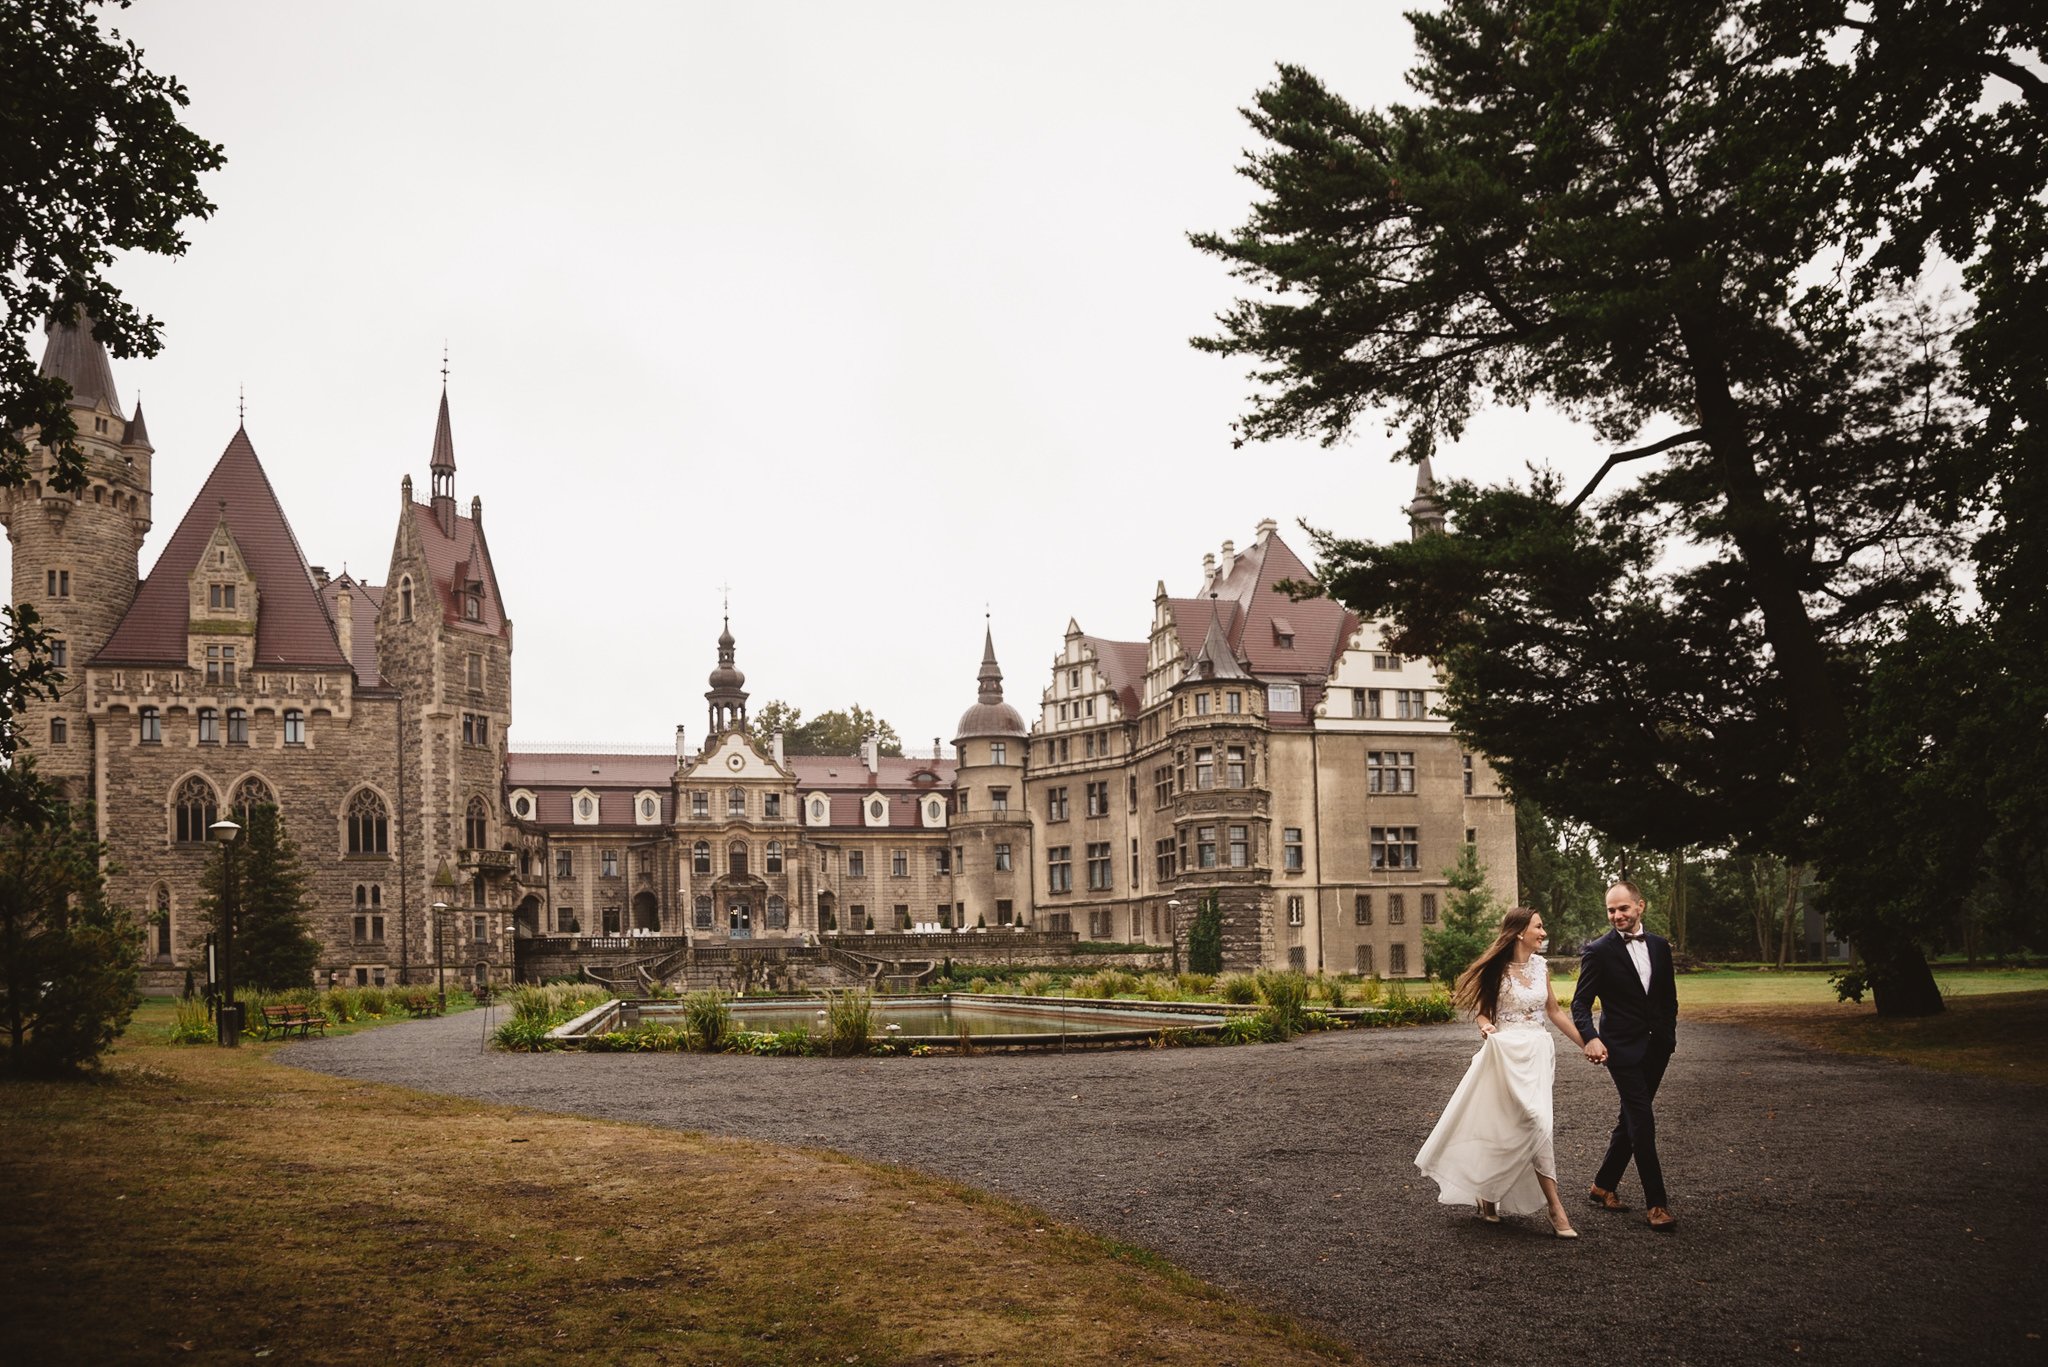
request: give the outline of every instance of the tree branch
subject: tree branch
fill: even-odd
[[[1613,468],[1620,464],[1654,455],[1674,447],[1703,441],[1706,437],[1703,429],[1696,428],[1672,435],[1650,445],[1612,454],[1584,488],[1566,506],[1566,512],[1575,512],[1595,490]]]

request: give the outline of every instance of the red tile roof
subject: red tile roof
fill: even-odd
[[[453,517],[454,536],[445,536],[432,505],[413,502],[411,509],[446,623],[493,634],[503,634],[505,619],[486,540],[475,520],[458,514]],[[479,619],[473,623],[463,618],[457,580],[468,578],[473,557],[478,558],[483,586]]]
[[[1229,642],[1254,675],[1271,678],[1326,679],[1360,623],[1358,618],[1329,596],[1296,601],[1273,588],[1280,580],[1312,581],[1313,574],[1276,532],[1237,555],[1229,575],[1208,587],[1215,592]],[[1191,659],[1198,654],[1210,620],[1207,592],[1199,598],[1171,600],[1184,655]],[[1292,648],[1281,645],[1276,619],[1291,626]]]
[[[880,775],[873,783],[861,757],[856,756],[788,756],[785,764],[796,773],[799,790],[848,790],[875,787],[916,791],[951,787],[956,766],[954,761],[912,756],[879,758]],[[913,782],[913,776],[920,771],[934,774],[935,781],[921,786]]]
[[[598,752],[562,753],[523,753],[514,751],[506,756],[506,783],[508,787],[564,786],[572,790],[581,786],[666,789],[673,779],[677,764],[671,755],[617,754]]]
[[[1082,641],[1094,651],[1099,669],[1117,697],[1125,719],[1135,719],[1141,710],[1143,686],[1148,664],[1148,646],[1146,642],[1117,641],[1085,635]]]
[[[254,668],[347,668],[315,581],[246,431],[238,429],[106,645],[93,659],[92,664],[184,664],[187,657],[188,583],[225,508],[227,524],[257,584],[259,609]]]
[[[350,589],[355,600],[352,606],[352,662],[359,682],[368,688],[381,686],[376,643],[376,619],[384,594],[384,588],[364,584],[345,573],[333,579],[320,589],[321,602],[338,633],[337,600],[344,585]]]

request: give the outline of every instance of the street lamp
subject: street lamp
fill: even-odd
[[[448,911],[456,884],[454,875],[447,861],[443,861],[432,884],[439,895],[431,906],[434,919],[434,935],[437,987],[437,1013],[445,1015],[446,1007],[442,922],[444,913]]]
[[[217,1016],[218,1044],[222,1047],[238,1047],[241,1029],[240,1008],[235,1002],[233,972],[233,932],[236,909],[234,904],[233,849],[242,827],[231,819],[223,818],[209,826],[210,833],[221,845],[223,852],[222,900],[220,907],[220,954],[223,997]]]
[[[1169,931],[1173,968],[1177,978],[1181,971],[1179,913],[1183,904],[1177,899],[1169,899],[1166,904],[1169,914]]]

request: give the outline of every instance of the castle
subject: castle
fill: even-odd
[[[1031,938],[1178,945],[1203,902],[1223,912],[1226,964],[1415,977],[1460,845],[1473,844],[1498,891],[1514,889],[1514,813],[1483,757],[1464,749],[1434,708],[1440,686],[1426,663],[1386,652],[1378,629],[1326,598],[1292,602],[1275,584],[1312,577],[1269,520],[1246,547],[1204,556],[1197,593],[1174,598],[1159,584],[1145,641],[1109,641],[1070,625],[1030,723],[1007,701],[991,634],[950,758],[784,755],[780,736],[755,739],[729,621],[708,681],[706,735],[693,750],[678,726],[674,754],[524,753],[511,746],[513,628],[493,570],[480,499],[458,511],[454,444],[445,385],[431,442],[427,501],[405,476],[385,583],[372,585],[307,563],[246,429],[236,431],[146,579],[139,572],[154,454],[139,407],[124,416],[106,353],[86,326],[51,324],[42,369],[69,382],[89,481],[69,495],[32,481],[4,493],[17,599],[33,603],[56,640],[61,694],[16,718],[17,733],[67,796],[94,800],[116,903],[136,908],[147,928],[146,990],[176,988],[204,942],[197,908],[212,823],[261,802],[280,808],[307,870],[324,982],[424,982],[439,961],[474,982],[529,977],[591,951],[669,953],[671,965],[744,943],[803,951],[843,943],[898,956],[935,934],[1038,932]],[[1409,515],[1418,535],[1442,524],[1426,464]]]

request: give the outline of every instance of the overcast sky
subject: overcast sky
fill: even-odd
[[[237,386],[247,390],[247,426],[310,562],[384,581],[406,473],[423,499],[445,340],[461,507],[477,494],[516,637],[512,742],[669,743],[679,721],[701,742],[724,584],[754,706],[783,697],[809,714],[858,701],[892,721],[913,751],[943,737],[972,700],[986,608],[1013,700],[1031,718],[1069,617],[1101,636],[1143,638],[1155,583],[1193,594],[1202,556],[1270,515],[1305,556],[1297,519],[1362,537],[1402,536],[1414,477],[1376,425],[1331,451],[1305,443],[1231,449],[1245,369],[1187,346],[1233,298],[1233,280],[1184,235],[1242,223],[1252,186],[1236,173],[1252,135],[1238,112],[1284,61],[1305,64],[1359,104],[1402,100],[1413,46],[1397,5],[1373,3],[656,4],[290,4],[144,0],[111,20],[191,90],[187,123],[227,151],[183,260],[124,260],[117,281],[166,327],[159,359],[114,363],[124,404],[142,395],[155,448],[156,523],[141,557],[148,570],[236,427]],[[1511,413],[1479,423],[1438,474],[1505,475],[1536,458],[1582,478],[1599,465],[1597,444],[1552,416]]]

